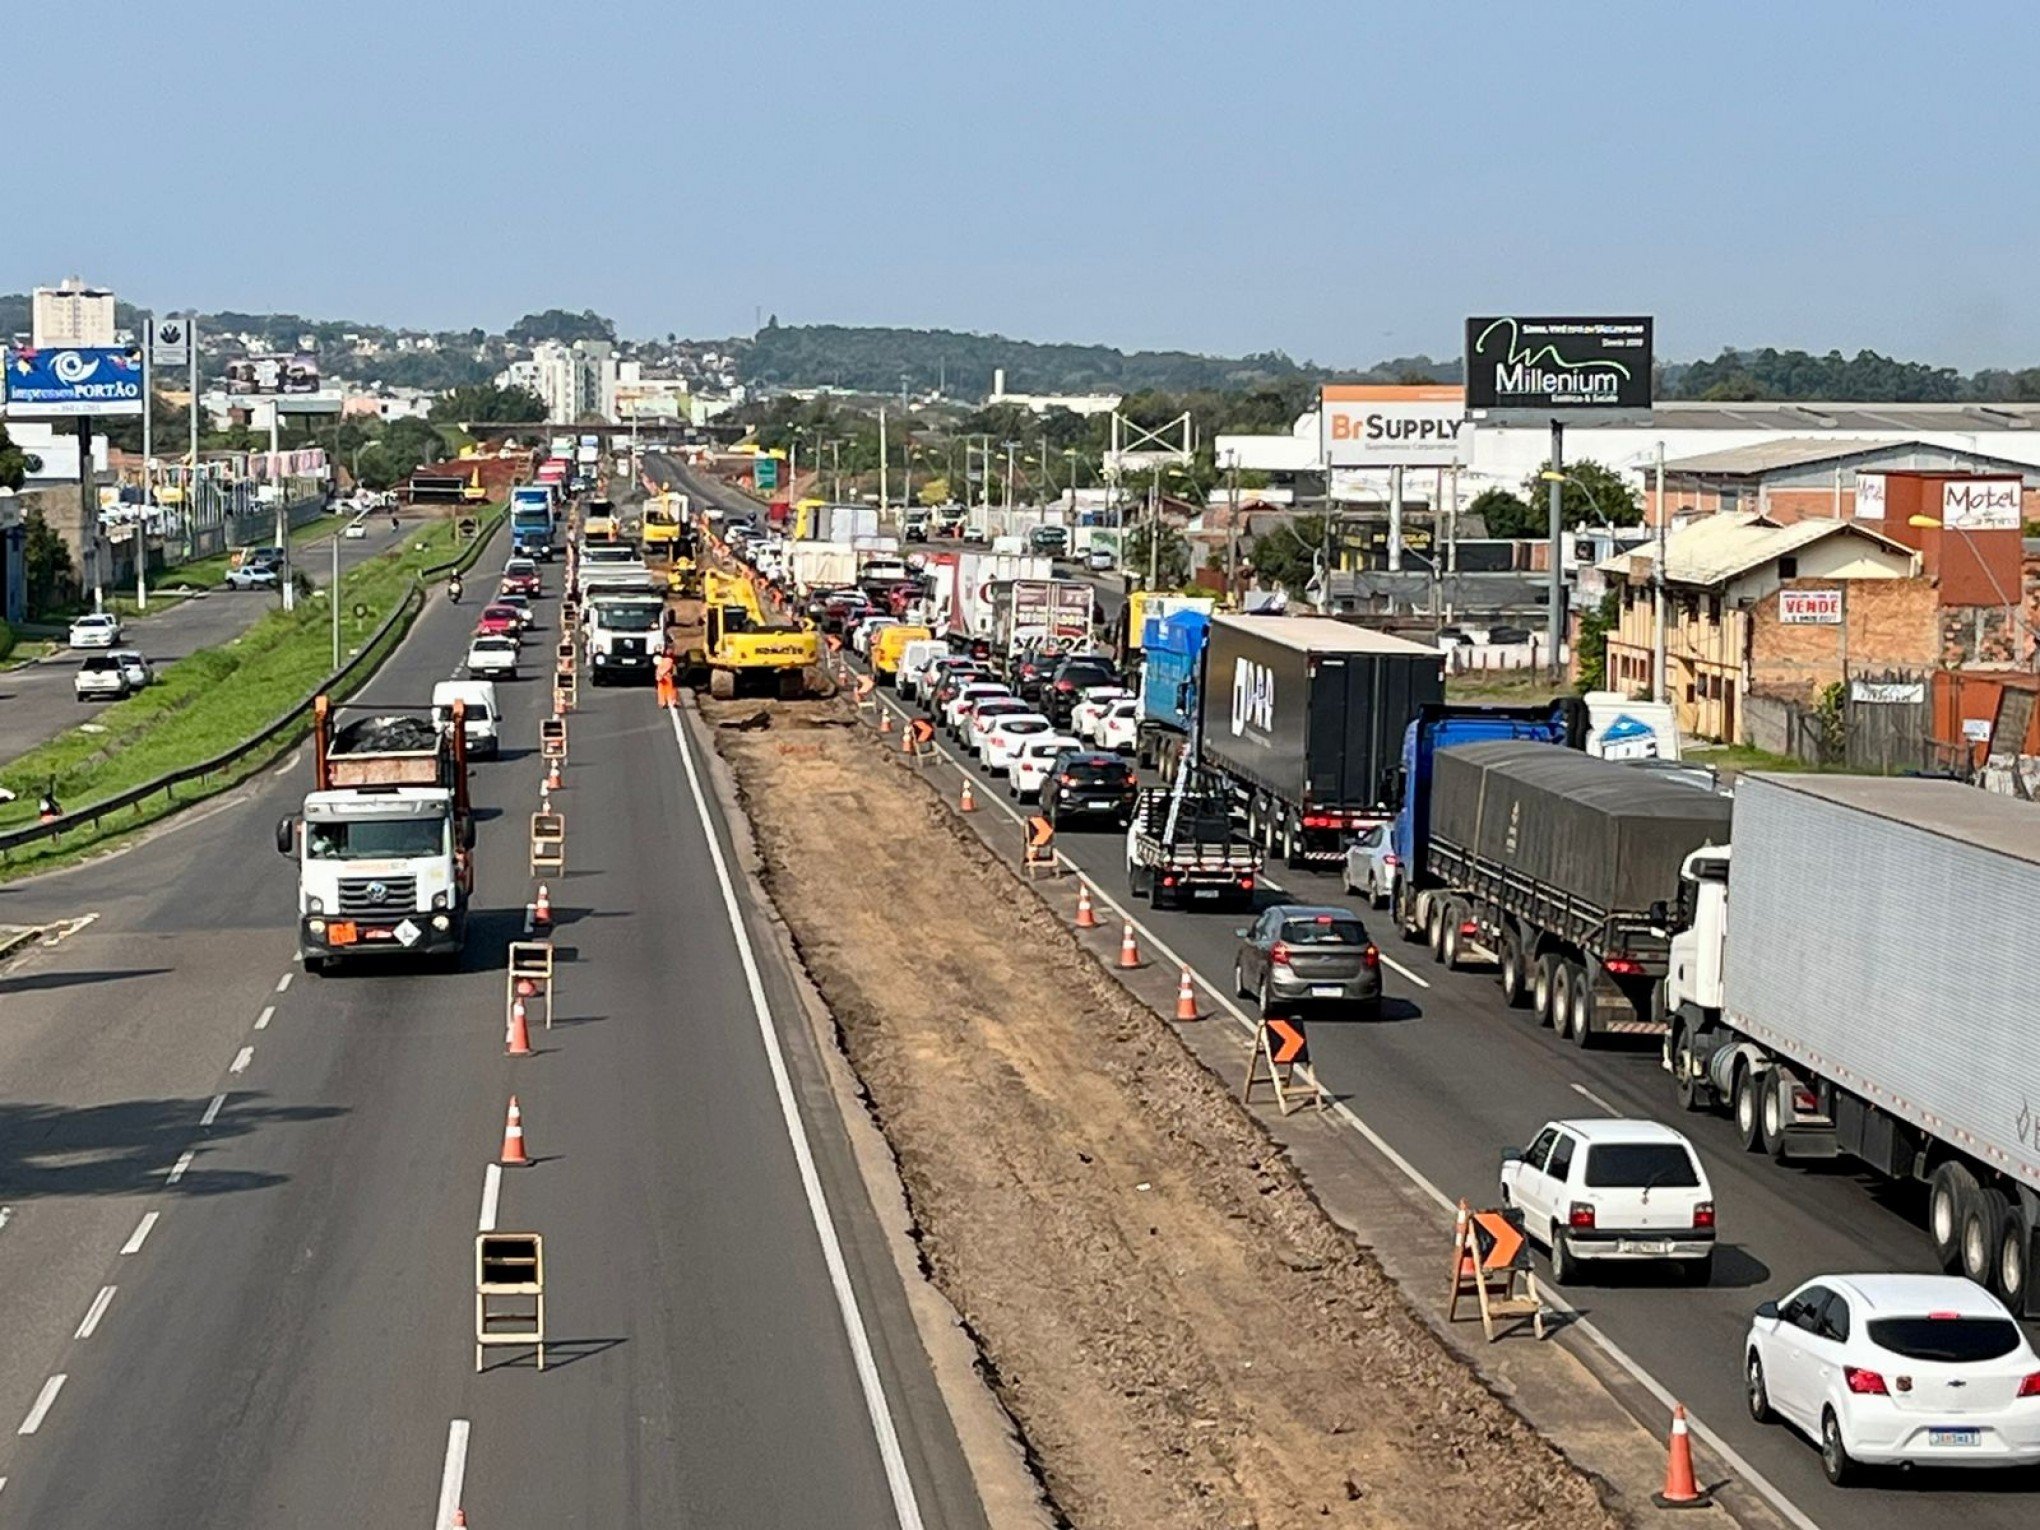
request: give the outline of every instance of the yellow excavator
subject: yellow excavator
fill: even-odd
[[[709,567],[700,571],[703,605],[700,645],[687,651],[687,668],[692,679],[706,672],[712,697],[726,700],[742,694],[767,694],[796,700],[808,692],[808,671],[820,665],[820,637],[812,624],[798,619],[770,619],[765,614],[750,581]]]

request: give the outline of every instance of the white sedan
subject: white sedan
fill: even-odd
[[[995,776],[1007,773],[1015,755],[1023,744],[1035,737],[1053,732],[1053,723],[1043,714],[1031,710],[993,717],[979,735],[977,742],[978,752],[986,769]]]
[[[465,667],[470,674],[479,677],[515,679],[520,650],[519,639],[506,635],[482,635],[473,639],[467,654]]]
[[[983,763],[984,757],[982,742],[985,732],[996,719],[1023,714],[1036,715],[1032,706],[1016,697],[1002,696],[984,698],[962,715],[959,727],[959,741]]]
[[[983,700],[994,697],[1011,698],[1011,692],[1003,683],[986,680],[972,682],[960,688],[944,709],[944,725],[952,736],[957,736],[962,715],[970,707]]]
[[[1056,760],[1066,753],[1081,753],[1085,747],[1081,741],[1067,734],[1049,733],[1035,735],[1023,741],[1012,759],[1008,773],[1008,794],[1018,800],[1038,801],[1043,784],[1053,770]]]
[[[109,613],[91,613],[77,617],[71,622],[68,632],[68,646],[73,650],[98,648],[110,649],[120,645],[123,634],[117,617]]]
[[[1859,1465],[2016,1466],[2040,1462],[2040,1359],[2007,1309],[1988,1291],[1957,1275],[1866,1274],[1815,1278],[1779,1302],[1767,1301],[1757,1308],[1745,1348],[1745,1391],[1749,1412],[1759,1424],[1781,1418],[1817,1441],[1825,1474],[1837,1486],[1856,1480]]]
[[[1099,748],[1127,755],[1135,753],[1140,715],[1140,705],[1137,699],[1128,698],[1111,702],[1096,726],[1095,733]]]
[[[1070,730],[1082,740],[1094,742],[1097,726],[1113,702],[1131,698],[1134,693],[1124,687],[1116,685],[1098,685],[1084,688],[1071,711]]]

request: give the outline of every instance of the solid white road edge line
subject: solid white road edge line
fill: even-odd
[[[852,1354],[901,1530],[922,1530],[923,1520],[858,1302],[825,1197],[786,1066],[743,915],[686,736],[681,712],[674,708],[669,719],[717,879],[730,929],[733,935],[784,1122]]]
[[[136,1228],[119,1252],[123,1255],[134,1255],[140,1251],[160,1217],[160,1213],[151,1210],[143,1215]]]
[[[470,1429],[469,1421],[455,1418],[450,1423],[434,1530],[451,1530],[455,1515],[461,1506]]]
[[[83,1340],[91,1337],[105,1313],[117,1289],[114,1285],[103,1286],[86,1313],[74,1335],[74,1339]]]
[[[1233,999],[1192,964],[1185,962],[1156,933],[1124,907],[1061,851],[1056,851],[1056,860],[1091,887],[1095,898],[1140,932],[1149,949],[1180,970],[1188,968],[1196,982],[1246,1031],[1250,1043],[1258,1028]],[[1689,1410],[1688,1428],[1777,1511],[1799,1530],[1820,1530],[1820,1526],[1735,1449]],[[1571,1319],[1569,1326],[1583,1334],[1670,1412],[1676,1396],[1594,1324],[1582,1316],[1547,1284],[1539,1287],[1546,1305]],[[1332,1112],[1444,1211],[1454,1212],[1457,1204],[1343,1102],[1334,1102]],[[937,735],[936,754],[968,780],[972,774]],[[989,791],[984,799],[1018,824],[1025,824],[1025,817]],[[891,698],[879,699],[905,721],[913,714]],[[1399,972],[1407,972],[1399,963],[1389,962]]]
[[[491,1162],[485,1168],[485,1178],[477,1231],[484,1233],[496,1231],[502,1176],[501,1166]]]
[[[67,1379],[65,1374],[59,1373],[52,1376],[46,1381],[17,1432],[21,1437],[36,1434]]]

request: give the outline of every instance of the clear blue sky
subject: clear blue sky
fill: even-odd
[[[594,306],[634,333],[747,333],[760,310],[783,319],[990,329],[1021,337],[1233,352],[1272,348],[1337,364],[1456,349],[1469,311],[1654,312],[1661,358],[1685,358],[1737,343],[1876,349],[1957,366],[2040,364],[2040,309],[2031,300],[2040,232],[2040,108],[2022,73],[2040,33],[2032,4],[1762,3],[1139,3],[687,3],[620,0],[223,5],[104,0],[86,7],[17,4],[9,16],[7,217],[0,221],[0,291],[78,271],[150,306],[281,310],[427,326],[499,328],[531,308]]]

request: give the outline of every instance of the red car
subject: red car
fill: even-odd
[[[513,594],[536,598],[542,594],[541,578],[535,568],[528,571],[507,569],[500,580],[500,591],[504,594]]]
[[[517,636],[521,634],[522,622],[520,613],[516,607],[502,604],[492,604],[484,608],[475,626],[475,635],[504,635]]]

